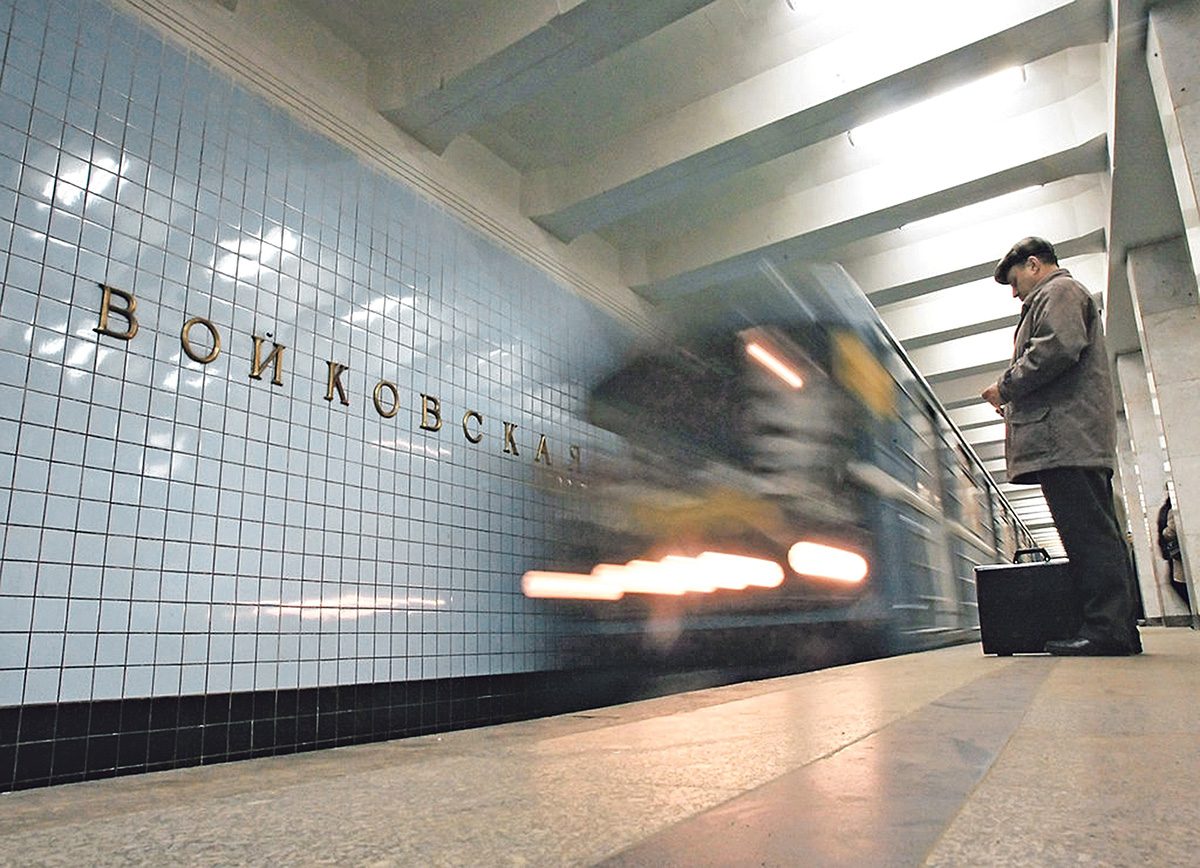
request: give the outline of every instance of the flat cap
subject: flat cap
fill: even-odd
[[[1012,266],[1031,256],[1035,256],[1047,263],[1057,263],[1057,256],[1051,243],[1043,238],[1030,236],[1018,241],[1005,255],[996,266],[994,272],[994,279],[1001,284],[1008,284],[1008,273]]]

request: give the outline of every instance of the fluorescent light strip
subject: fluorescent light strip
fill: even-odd
[[[801,376],[757,343],[748,343],[746,349],[748,354],[795,390],[801,388],[804,383]]]

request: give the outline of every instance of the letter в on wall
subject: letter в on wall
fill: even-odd
[[[273,385],[283,385],[282,374],[282,358],[285,347],[277,343],[273,343],[273,349],[268,356],[260,361],[262,345],[265,339],[254,335],[254,351],[250,376],[255,379],[261,379],[262,372],[269,363],[274,362],[274,375],[271,381]]]
[[[420,396],[422,400],[422,411],[420,428],[424,430],[433,431],[439,431],[441,427],[442,423],[440,412],[440,402],[436,398],[421,392]]]
[[[103,283],[98,284],[103,292],[99,323],[94,330],[97,333],[130,341],[136,334],[138,330],[138,322],[134,314],[137,304],[132,294],[115,288]],[[109,313],[114,313],[124,318],[127,323],[128,328],[122,332],[109,327]],[[124,302],[124,307],[113,306],[113,295]]]

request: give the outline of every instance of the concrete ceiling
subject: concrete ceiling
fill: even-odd
[[[838,261],[857,280],[997,479],[1003,480],[1003,425],[977,395],[1005,366],[1020,305],[990,279],[993,264],[1014,240],[1033,233],[1055,240],[1066,266],[1105,299],[1111,350],[1126,351],[1138,347],[1123,260],[1130,247],[1183,233],[1144,58],[1146,3],[1121,0],[1007,0],[997,4],[955,0],[413,0],[280,0],[330,31],[363,61],[373,110],[436,155],[466,136],[515,170],[522,216],[564,243],[601,242],[614,252],[623,284],[651,303],[674,301],[719,285],[734,285],[765,257],[784,273],[812,259]],[[1038,491],[1007,488],[1010,499],[1032,526],[1045,529],[1049,521]]]

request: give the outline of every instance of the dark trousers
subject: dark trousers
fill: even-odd
[[[1039,471],[1038,478],[1070,563],[1069,570],[1078,590],[1082,604],[1083,624],[1080,635],[1093,641],[1140,648],[1136,625],[1136,582],[1123,529],[1119,526],[1114,507],[1111,472],[1105,469],[1067,467]]]

